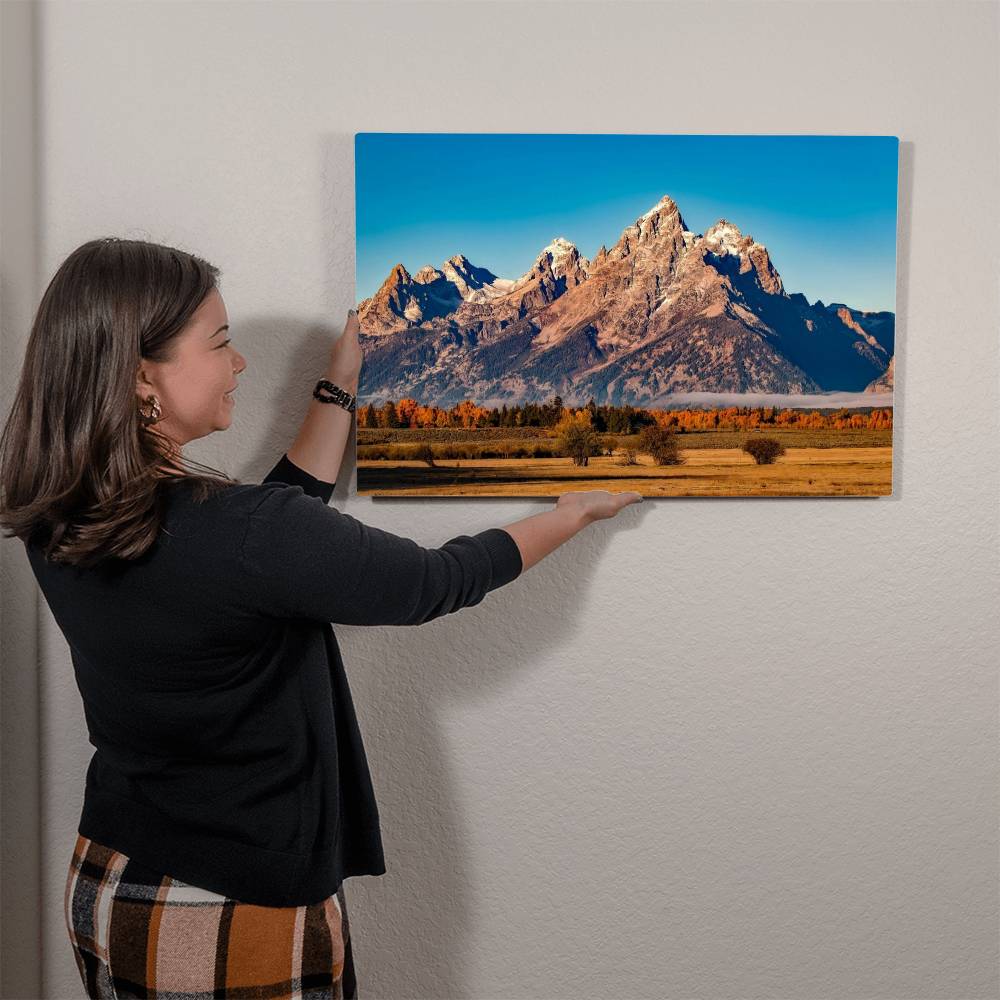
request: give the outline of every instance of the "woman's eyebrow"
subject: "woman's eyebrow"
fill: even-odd
[[[211,339],[216,336],[220,333],[229,329],[228,323],[221,327],[207,339]]]

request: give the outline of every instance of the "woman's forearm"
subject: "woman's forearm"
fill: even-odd
[[[578,509],[558,507],[552,510],[531,516],[502,527],[515,539],[521,553],[522,561],[522,573],[572,537],[590,523]]]
[[[299,431],[287,454],[294,464],[317,479],[326,482],[335,482],[341,466],[354,415],[337,404],[323,403],[313,398]],[[559,506],[554,509],[530,516],[503,527],[514,539],[521,553],[523,573],[583,529],[590,521],[584,509],[577,506]],[[347,391],[356,394],[358,387],[358,377],[349,378],[330,370],[325,377]]]
[[[297,466],[317,479],[330,483],[336,482],[342,462],[354,415],[336,403],[325,403],[313,398],[296,438],[287,452],[289,459]],[[350,393],[356,394],[358,389],[358,378],[347,379],[330,370],[325,377]]]

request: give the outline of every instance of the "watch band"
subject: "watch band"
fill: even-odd
[[[334,403],[353,413],[356,409],[356,397],[327,379],[319,379],[313,392],[313,397],[324,403]]]

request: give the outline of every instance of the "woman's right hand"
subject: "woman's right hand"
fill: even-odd
[[[636,492],[609,493],[606,489],[565,493],[559,497],[554,508],[522,519],[503,527],[513,538],[521,554],[522,572],[535,564],[576,534],[592,521],[613,517],[625,506],[642,501],[642,495]]]
[[[557,499],[556,509],[569,509],[586,523],[616,516],[621,509],[633,503],[642,502],[643,498],[640,493],[631,491],[614,493],[604,490],[567,492]]]

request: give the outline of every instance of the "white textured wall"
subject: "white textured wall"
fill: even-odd
[[[108,233],[175,243],[219,264],[236,341],[249,363],[230,430],[190,447],[190,454],[243,478],[261,477],[290,441],[353,295],[353,132],[364,131],[632,132],[894,134],[901,138],[895,496],[883,499],[679,499],[648,503],[591,528],[479,607],[416,629],[339,629],[381,806],[389,874],[347,883],[361,995],[370,998],[987,998],[998,994],[998,486],[998,6],[991,3],[48,3],[39,5],[41,281],[83,240]],[[80,995],[62,921],[62,889],[90,750],[65,644],[46,610],[41,623],[45,997]],[[342,480],[333,503],[359,518],[430,545],[549,508],[550,501],[359,500]]]

